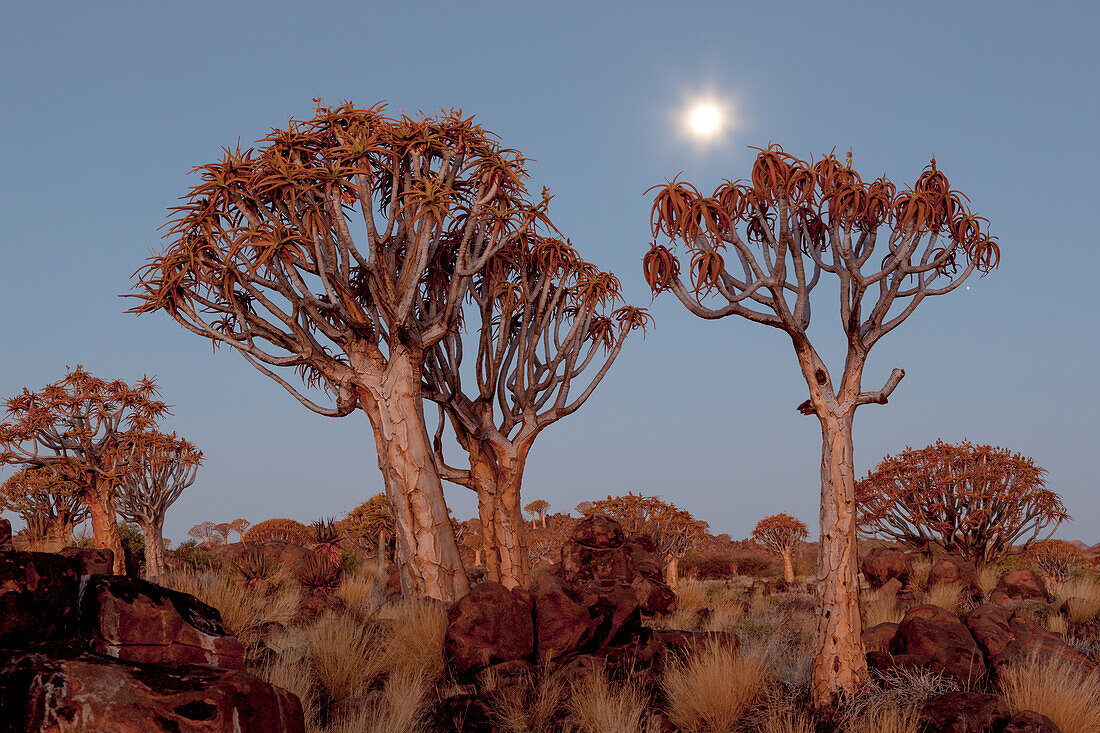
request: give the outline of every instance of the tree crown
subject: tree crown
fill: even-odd
[[[783,552],[795,547],[807,537],[808,531],[806,525],[796,518],[786,513],[780,513],[762,519],[758,522],[753,531],[752,536],[753,540],[777,552]]]

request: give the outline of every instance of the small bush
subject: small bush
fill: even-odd
[[[668,718],[680,729],[693,732],[716,731],[728,731],[749,712],[762,697],[769,679],[767,657],[763,647],[738,653],[727,645],[712,644],[683,660],[674,661],[666,667],[662,680],[662,686],[667,702]]]
[[[282,540],[305,546],[310,540],[310,533],[309,528],[293,519],[281,518],[275,518],[264,521],[252,526],[243,536],[246,542],[261,543],[271,540]]]
[[[178,545],[175,549],[171,550],[169,554],[189,571],[199,573],[216,571],[222,568],[224,563],[222,557],[204,546],[199,544],[197,540],[192,539]]]
[[[642,723],[646,710],[646,700],[639,688],[629,680],[618,684],[611,683],[603,671],[586,676],[572,688],[567,705],[571,718],[581,733],[638,733],[642,728]]]
[[[1000,692],[1014,713],[1031,709],[1050,718],[1062,733],[1094,733],[1100,730],[1100,672],[1087,673],[1071,663],[1053,656],[1030,658],[1021,663],[1009,666],[1000,673]]]

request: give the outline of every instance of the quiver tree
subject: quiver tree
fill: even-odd
[[[273,540],[289,542],[304,546],[309,540],[309,529],[301,523],[295,520],[287,518],[273,518],[254,525],[244,533],[244,541],[258,544]]]
[[[761,519],[754,529],[752,535],[753,540],[779,555],[782,560],[784,569],[784,579],[789,583],[793,583],[795,579],[792,557],[793,553],[805,539],[808,533],[806,525],[795,517],[785,513],[781,513]]]
[[[167,571],[164,553],[163,526],[166,511],[194,481],[202,459],[202,452],[187,441],[173,435],[157,434],[144,443],[142,451],[135,459],[134,468],[121,481],[116,502],[117,512],[124,518],[137,524],[144,537],[145,572],[151,577],[159,577]]]
[[[212,546],[216,544],[219,536],[216,523],[209,521],[205,521],[195,525],[188,530],[188,535],[198,541],[207,546]]]
[[[353,509],[338,525],[349,537],[366,539],[375,543],[377,566],[380,572],[385,568],[388,540],[395,535],[395,523],[387,495],[380,493],[373,496]]]
[[[541,521],[542,527],[546,529],[546,513],[550,505],[546,500],[538,499],[528,504],[523,508],[532,516],[532,528],[536,528],[536,520]]]
[[[244,535],[251,525],[251,523],[245,519],[241,518],[237,518],[230,522],[229,525],[232,531],[237,533],[239,542],[244,542]]]
[[[673,246],[654,243],[643,260],[645,277],[654,293],[670,290],[691,313],[710,320],[733,315],[784,331],[790,339],[810,396],[797,410],[819,419],[822,433],[821,488],[821,538],[818,567],[822,608],[815,635],[812,680],[813,703],[824,708],[868,679],[858,602],[852,423],[858,406],[885,403],[905,373],[895,368],[880,390],[864,392],[861,380],[870,348],[904,321],[926,297],[951,293],[975,272],[986,273],[999,263],[999,248],[985,230],[986,220],[970,212],[965,195],[952,189],[933,159],[911,187],[901,190],[884,177],[866,184],[848,159],[842,163],[831,153],[815,163],[797,159],[773,145],[759,152],[747,182],[723,182],[710,197],[677,179],[657,187],[652,210],[653,237],[667,236]],[[840,324],[847,347],[841,372],[831,372],[810,340],[811,295],[825,274],[835,277],[839,288]],[[684,278],[674,248],[683,245],[688,259]]]
[[[1079,568],[1085,565],[1087,561],[1085,554],[1078,548],[1065,541],[1048,539],[1036,542],[1028,547],[1026,553],[1027,557],[1039,570],[1046,577],[1057,582],[1064,582]]]
[[[554,237],[526,235],[500,250],[474,279],[469,292],[475,309],[478,332],[474,364],[464,364],[463,333],[457,328],[440,341],[425,363],[425,395],[439,405],[441,413],[434,444],[437,462],[445,478],[476,491],[486,548],[486,568],[489,579],[511,587],[525,587],[530,581],[529,557],[523,542],[521,488],[524,467],[534,440],[546,427],[579,409],[606,375],[632,329],[646,328],[651,319],[645,310],[629,306],[614,307],[621,302],[619,279],[582,260],[569,243]],[[441,436],[448,421],[468,458],[468,468],[453,468],[444,461]]]
[[[678,562],[695,542],[704,535],[709,523],[694,518],[690,513],[656,497],[628,494],[624,496],[612,497],[592,502],[590,509],[584,514],[602,514],[617,520],[626,531],[648,535],[666,563],[665,579],[669,586],[675,588],[678,584]]]
[[[61,546],[68,542],[76,526],[87,519],[88,513],[79,484],[45,467],[33,468],[24,468],[4,481],[0,488],[0,511],[10,511],[19,515],[30,529],[39,530],[43,538],[54,545]]]
[[[169,245],[138,271],[136,314],[164,310],[191,332],[232,348],[312,411],[337,418],[362,408],[372,424],[379,464],[394,513],[402,588],[442,599],[456,599],[469,588],[453,536],[422,413],[421,373],[424,357],[454,326],[470,281],[495,253],[541,223],[545,202],[533,204],[526,198],[524,157],[499,145],[495,137],[455,110],[432,118],[385,118],[381,105],[363,111],[347,104],[337,108],[318,107],[313,119],[272,131],[257,150],[226,150],[223,160],[199,168],[201,178],[171,223]]]
[[[908,449],[895,456],[887,456],[855,486],[860,530],[866,536],[890,540],[926,553],[935,548],[964,555],[980,565],[989,565],[1014,550],[1022,551],[1046,531],[1044,538],[1050,537],[1061,523],[1070,518],[1058,494],[1045,487],[1045,470],[1028,457],[989,445],[976,446],[966,441],[956,444],[940,442],[919,450]]]
[[[157,421],[169,411],[166,404],[158,400],[155,381],[147,376],[132,386],[120,380],[107,381],[95,378],[78,365],[62,379],[36,392],[27,391],[6,401],[6,421],[0,424],[0,464],[42,468],[77,484],[90,516],[96,547],[113,550],[113,572],[125,574],[123,549],[118,529],[114,502],[117,488],[134,466],[134,457],[141,454],[144,443],[154,437]]]

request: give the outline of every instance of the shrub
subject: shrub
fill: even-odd
[[[1031,657],[1020,663],[1008,666],[1000,674],[1000,692],[1014,713],[1030,709],[1048,717],[1064,733],[1094,733],[1100,730],[1100,672],[1087,673],[1070,662],[1053,656]]]
[[[332,564],[328,560],[313,554],[309,554],[305,557],[301,566],[297,571],[295,576],[304,589],[312,596],[325,596],[333,594],[340,585],[342,570],[338,564]]]
[[[599,671],[585,677],[572,687],[567,707],[579,731],[583,733],[636,733],[642,729],[642,722],[646,709],[646,700],[639,688],[629,680],[616,684],[610,683],[605,672]]]
[[[305,546],[310,540],[310,533],[309,528],[293,519],[275,518],[264,521],[252,526],[244,535],[245,542],[261,543],[271,540],[282,540]]]
[[[730,555],[709,553],[705,555],[690,549],[680,561],[679,566],[680,574],[703,580],[713,580],[729,578],[736,572],[733,559]]]
[[[683,660],[675,660],[666,667],[661,683],[667,702],[668,717],[679,729],[687,731],[728,731],[750,711],[762,697],[769,679],[767,657],[764,647],[739,652],[726,645],[712,644]]]
[[[175,549],[170,554],[186,568],[196,572],[207,572],[220,569],[224,563],[222,557],[214,552],[209,548],[200,544],[197,540],[192,539],[182,543]]]

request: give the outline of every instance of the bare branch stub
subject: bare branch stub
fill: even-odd
[[[954,445],[940,441],[921,450],[908,449],[895,456],[886,456],[878,466],[856,485],[860,530],[865,536],[888,539],[922,551],[937,549],[962,554],[981,564],[991,564],[1012,551],[1025,549],[1032,543],[1049,537],[1069,516],[1058,494],[1045,486],[1046,471],[1029,458],[1000,447],[962,442]]]

